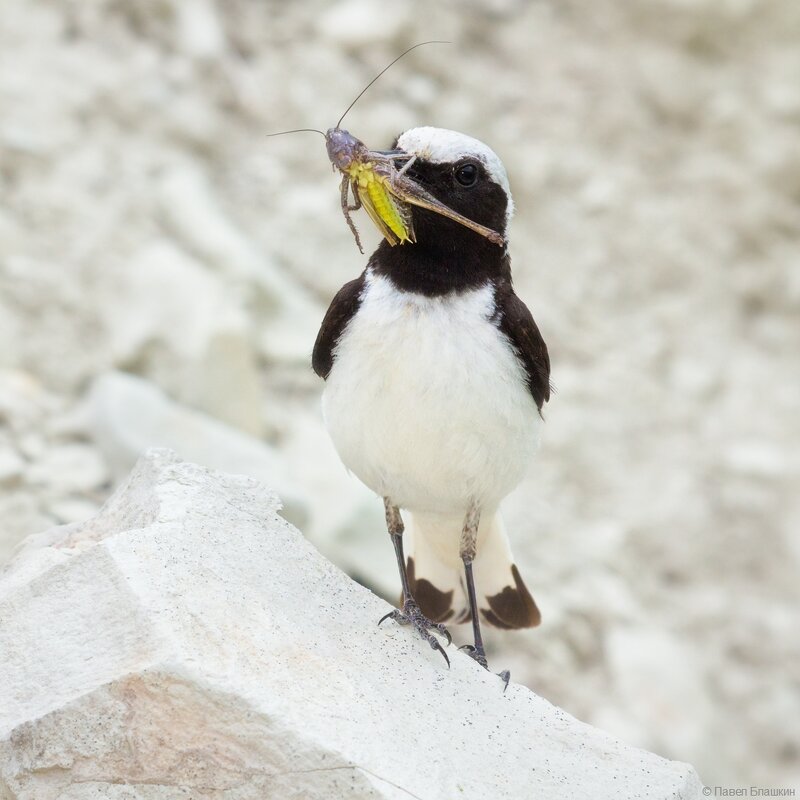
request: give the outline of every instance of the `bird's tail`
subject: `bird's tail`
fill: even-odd
[[[404,539],[410,588],[423,613],[433,621],[457,623],[468,622],[471,617],[462,562],[458,553],[461,521],[451,517],[423,514],[408,514]],[[541,615],[514,562],[504,525],[498,512],[480,523],[477,552],[473,567],[477,599],[482,621],[500,628],[510,629],[532,627],[540,623]]]

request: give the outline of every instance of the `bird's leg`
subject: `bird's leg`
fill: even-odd
[[[389,618],[393,619],[402,625],[411,624],[422,638],[428,642],[433,649],[437,649],[443,656],[449,666],[449,659],[439,642],[431,631],[446,637],[448,645],[453,641],[444,624],[434,622],[425,617],[413,597],[409,586],[403,549],[402,537],[404,530],[404,525],[398,507],[391,502],[388,498],[384,498],[384,502],[387,526],[394,547],[400,574],[403,597],[403,604],[402,609],[396,609],[383,616],[378,624]]]
[[[484,668],[488,668],[480,627],[479,614],[473,577],[472,564],[476,555],[477,547],[477,536],[480,519],[480,509],[472,503],[465,518],[459,544],[459,553],[464,565],[469,603],[471,614],[474,642],[474,646],[466,646],[470,656],[480,663]]]
[[[357,191],[353,192],[354,198],[354,202],[351,206],[349,203],[349,192],[351,185],[351,180],[349,176],[345,174],[342,178],[340,189],[341,195],[341,205],[344,216],[349,227],[355,238],[358,247],[362,255],[364,251],[361,243],[359,234],[351,217],[350,213],[361,208],[361,201]]]
[[[474,645],[467,645],[462,648],[483,667],[488,670],[488,666],[480,628],[479,613],[474,582],[472,565],[476,555],[477,547],[477,537],[480,518],[480,508],[472,503],[467,513],[462,530],[459,549],[461,558],[464,564],[466,583],[471,615],[474,640]],[[497,674],[504,680],[504,692],[507,687],[510,679],[510,672],[506,670]]]

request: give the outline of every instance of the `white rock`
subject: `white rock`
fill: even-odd
[[[512,684],[504,695],[500,680],[451,647],[452,669],[407,629],[374,624],[388,606],[326,562],[301,535],[277,516],[277,498],[252,479],[216,473],[178,461],[169,453],[153,450],[94,520],[58,530],[48,546],[30,550],[0,582],[0,777],[4,797],[20,800],[111,798],[331,798],[570,798],[700,798],[701,784],[692,768],[630,747],[574,719],[522,687]],[[57,564],[48,552],[60,550]]]
[[[265,334],[261,341],[263,351],[272,360],[282,362],[309,361],[310,350],[322,313],[305,289],[258,250],[242,231],[226,216],[215,199],[215,194],[205,175],[196,168],[184,165],[170,170],[160,185],[159,199],[166,224],[187,250],[218,270],[228,282],[236,284],[247,298],[249,307],[264,322]]]
[[[592,176],[583,186],[580,194],[580,198],[583,203],[585,208],[590,212],[603,212],[614,206],[618,199],[619,195],[619,188],[613,180],[596,176]]]
[[[48,510],[56,519],[60,524],[65,524],[83,521],[97,513],[100,503],[89,500],[79,497],[67,497],[67,498],[56,500],[48,504]]]
[[[320,15],[316,26],[319,33],[336,44],[348,47],[357,47],[376,42],[388,42],[397,38],[408,24],[410,12],[409,6],[397,5],[388,13],[381,5],[365,0],[344,0],[337,3]]]
[[[16,437],[16,446],[19,452],[28,460],[32,461],[43,457],[47,449],[48,445],[46,438],[37,430],[30,430],[21,434]]]
[[[53,411],[56,405],[52,397],[43,388],[40,381],[33,375],[20,369],[0,370],[0,424],[6,425],[9,429],[18,435],[32,429],[38,429],[45,414]]]
[[[302,492],[288,479],[284,460],[265,443],[206,415],[172,401],[154,385],[140,378],[123,373],[111,372],[99,377],[92,386],[87,399],[87,426],[93,439],[118,479],[127,474],[140,455],[149,447],[169,447],[183,456],[218,469],[250,475],[276,488],[284,505],[283,515],[295,524],[303,524],[307,516],[307,502]]]
[[[30,490],[25,487],[11,488],[4,487],[0,494],[0,565],[4,564],[22,539],[33,531],[40,530],[44,527],[54,524],[55,520],[44,511],[38,497]]]
[[[177,42],[183,52],[190,56],[203,59],[219,58],[224,52],[226,43],[222,25],[215,4],[208,0],[183,0],[173,4],[177,17]]]
[[[177,398],[250,433],[262,433],[262,396],[257,361],[251,342],[250,324],[239,302],[217,275],[167,240],[155,240],[137,253],[123,274],[114,276],[110,294],[125,296],[126,303],[108,302],[105,309],[115,363],[136,364],[138,369]]]
[[[5,338],[0,344],[0,368],[7,367],[31,376],[30,386],[12,386],[11,391],[32,392],[43,405],[49,405],[54,399],[50,392],[71,391],[108,360],[107,344],[100,325],[100,312],[98,300],[86,301],[93,291],[75,264],[66,264],[52,258],[38,258],[20,253],[4,254],[0,269],[2,276],[0,291],[0,332]],[[74,192],[69,191],[70,201],[75,202]],[[22,244],[25,252],[34,249]],[[44,392],[39,382],[49,387]]]
[[[25,462],[13,448],[10,442],[0,437],[0,485],[14,483],[20,478],[24,470]]]
[[[29,467],[26,473],[27,480],[32,486],[45,487],[48,492],[61,495],[73,492],[87,492],[96,490],[109,480],[109,471],[104,461],[95,448],[85,444],[75,443],[66,443],[48,449],[41,458]]]
[[[723,453],[724,463],[732,472],[754,477],[768,479],[775,479],[781,476],[788,470],[788,459],[782,450],[772,442],[755,440],[738,440],[729,445]]]

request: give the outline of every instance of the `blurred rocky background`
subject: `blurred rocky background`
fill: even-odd
[[[399,131],[422,123],[454,128],[489,142],[507,165],[518,209],[511,233],[517,291],[529,304],[550,346],[557,392],[548,408],[543,448],[525,483],[507,500],[506,515],[519,562],[545,617],[540,630],[490,636],[493,663],[573,714],[666,757],[693,762],[706,784],[793,786],[800,778],[800,7],[796,0],[551,0],[381,4],[364,0],[288,4],[250,0],[3,0],[0,10],[0,563],[28,533],[91,516],[146,445],[168,445],[190,460],[259,477],[281,493],[287,514],[325,554],[379,593],[394,598],[398,582],[378,500],[345,473],[324,433],[319,408],[320,383],[308,366],[316,329],[334,291],[364,267],[339,210],[338,187],[318,135],[265,138],[270,131],[331,125],[370,78],[403,49],[423,39],[449,39],[453,44],[421,48],[392,69],[349,114],[346,126],[373,147],[387,146]],[[365,241],[377,241],[364,215],[357,218]]]

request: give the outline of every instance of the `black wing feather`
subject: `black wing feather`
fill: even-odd
[[[315,373],[326,380],[333,366],[334,357],[333,351],[338,341],[350,320],[359,308],[366,275],[363,274],[358,278],[345,284],[334,297],[323,320],[315,342],[312,358],[312,366]]]
[[[550,399],[550,362],[547,347],[537,326],[529,310],[515,293],[510,283],[503,282],[496,290],[496,311],[499,329],[510,339],[527,374],[528,387],[540,412],[544,403]]]

